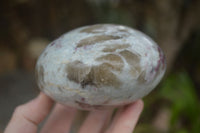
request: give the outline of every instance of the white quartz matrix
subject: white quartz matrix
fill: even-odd
[[[107,107],[111,107],[128,104],[147,95],[159,83],[165,72],[166,67],[166,63],[164,55],[161,49],[154,41],[144,34],[131,28],[125,26],[112,24],[96,24],[98,25],[85,26],[71,31],[63,35],[48,45],[39,58],[36,67],[36,77],[39,88],[46,94],[58,102],[62,104],[86,110],[97,109],[102,109]]]

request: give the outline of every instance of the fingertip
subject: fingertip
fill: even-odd
[[[47,102],[52,103],[55,101],[49,97],[49,96],[42,92],[40,92],[36,99],[38,99],[38,100]]]
[[[143,108],[144,107],[144,103],[142,99],[140,99],[137,101],[139,105],[140,104]]]
[[[133,103],[129,105],[129,107],[134,108],[136,108],[140,110],[143,110],[144,106],[144,104],[143,100],[140,99],[138,100]]]
[[[131,114],[140,115],[142,113],[144,106],[144,102],[140,99],[130,104],[126,107],[123,109],[123,112],[126,114]]]

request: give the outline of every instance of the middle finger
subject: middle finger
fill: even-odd
[[[41,131],[41,133],[57,133],[55,132],[61,133],[65,133],[69,132],[71,125],[73,121],[75,115],[77,111],[76,109],[70,107],[64,106],[60,104],[56,104],[56,105],[52,112],[47,120],[47,121]]]
[[[105,129],[106,124],[109,124],[105,121],[109,121],[110,118],[112,114],[113,110],[114,109],[108,109],[110,110],[106,109],[108,110],[99,110],[91,111],[81,127],[79,131],[79,133],[100,133],[103,129],[104,127]]]

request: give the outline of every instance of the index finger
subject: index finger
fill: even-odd
[[[27,103],[19,106],[16,108],[10,121],[8,125],[5,130],[5,133],[36,133],[39,124],[49,113],[53,105],[53,102],[49,97],[42,93],[40,93],[39,96]]]

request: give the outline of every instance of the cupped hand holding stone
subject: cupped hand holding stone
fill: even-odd
[[[49,97],[55,100],[57,103],[48,118],[41,131],[43,133],[68,133],[72,125],[73,120],[76,115],[77,109],[87,110],[91,111],[80,128],[79,133],[132,133],[143,107],[143,103],[140,99],[150,93],[161,80],[166,70],[166,62],[164,54],[158,45],[154,41],[144,34],[129,27],[119,25],[105,24],[95,25],[82,27],[69,32],[60,37],[48,45],[39,58],[36,67],[36,78],[38,86],[42,92],[38,97],[24,105],[19,106],[15,111],[12,118],[5,131],[5,133],[36,133],[38,126],[50,112],[53,105],[53,101]],[[119,108],[116,114],[112,119],[113,108]]]
[[[44,120],[49,113],[50,114],[46,122],[42,128],[40,132],[43,133],[69,133],[71,127],[74,119],[76,115],[77,111],[75,108],[64,106],[57,103],[51,111],[54,103],[49,97],[42,93],[38,97],[23,105],[18,106],[15,110],[11,119],[6,129],[5,128],[5,133],[36,133],[38,129],[38,125]],[[138,100],[133,103],[119,108],[115,115],[111,120],[113,109],[99,110],[94,110],[90,112],[80,128],[78,133],[103,133],[101,132],[108,133],[132,133],[140,115],[142,111],[143,107],[143,102],[140,100]]]

